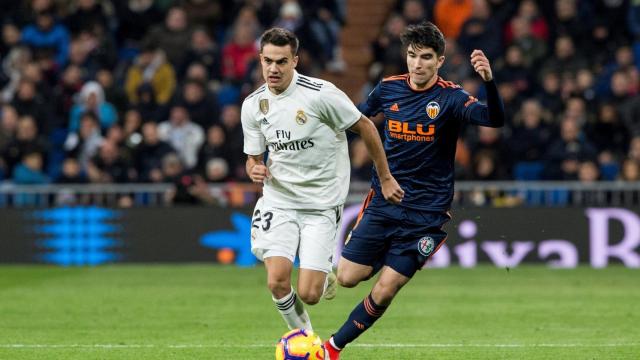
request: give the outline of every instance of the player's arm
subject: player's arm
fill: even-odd
[[[478,104],[469,103],[469,100],[464,102],[464,108],[470,107],[469,111],[466,111],[466,116],[472,124],[491,127],[502,127],[505,122],[505,113],[503,103],[498,91],[497,86],[494,80],[489,60],[481,50],[474,50],[471,55],[471,64],[476,72],[480,75],[484,82],[487,95],[487,105],[485,106]]]
[[[266,141],[264,136],[260,129],[259,121],[252,113],[251,108],[254,104],[245,101],[242,106],[241,113],[241,122],[243,130],[244,142],[243,150],[248,156],[245,166],[245,170],[250,179],[254,182],[261,183],[268,175],[267,168],[264,163],[264,154],[266,147]]]
[[[268,175],[268,170],[264,162],[264,154],[258,155],[248,155],[247,160],[245,165],[245,169],[247,174],[252,181],[256,183],[262,183]]]
[[[368,152],[374,163],[381,184],[383,195],[386,200],[396,204],[400,203],[404,195],[404,192],[390,172],[382,143],[376,127],[370,119],[365,116],[361,116],[359,120],[349,128],[353,132],[358,133],[363,140],[367,148]]]

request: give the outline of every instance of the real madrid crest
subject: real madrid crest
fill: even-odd
[[[433,101],[432,101],[427,104],[426,108],[426,112],[429,118],[431,119],[435,119],[438,115],[440,111],[440,106],[437,102]]]
[[[269,109],[269,104],[268,99],[261,99],[259,103],[259,107],[261,112],[265,115],[268,113]]]
[[[302,125],[304,125],[307,121],[307,117],[303,110],[298,110],[295,119],[297,124]]]

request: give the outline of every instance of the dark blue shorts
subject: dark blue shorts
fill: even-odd
[[[446,241],[447,233],[441,228],[451,218],[448,212],[433,212],[410,209],[391,204],[371,193],[364,204],[355,227],[352,231],[342,252],[342,256],[348,260],[363,265],[374,266],[381,263],[408,277],[412,277],[439,248]]]

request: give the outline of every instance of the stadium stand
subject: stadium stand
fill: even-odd
[[[261,84],[256,41],[263,29],[279,25],[293,30],[301,39],[299,72],[332,80],[358,103],[382,77],[406,71],[399,36],[404,26],[427,19],[442,27],[449,38],[442,75],[483,100],[482,88],[466,60],[472,48],[482,48],[490,56],[510,122],[501,131],[465,128],[462,142],[458,145],[457,172],[460,181],[567,181],[577,184],[605,181],[627,183],[637,181],[640,161],[640,42],[640,5],[628,1],[444,0],[338,0],[306,1],[286,0],[206,1],[180,0],[73,0],[26,0],[2,3],[2,38],[0,42],[0,180],[8,197],[10,188],[30,185],[115,184],[155,183],[175,190],[171,200],[193,203],[213,203],[208,189],[218,189],[218,198],[233,205],[254,199],[250,194],[228,196],[236,184],[244,193],[246,180],[238,106],[246,95]],[[368,182],[370,163],[357,139],[351,141],[354,181]],[[572,204],[572,190],[557,189],[554,195],[531,193],[523,197],[528,204]],[[150,203],[142,197],[124,196],[129,190],[118,192],[123,205]],[[20,204],[50,204],[27,197]]]

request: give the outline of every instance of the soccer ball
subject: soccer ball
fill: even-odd
[[[285,333],[276,345],[275,360],[325,360],[325,351],[322,340],[312,330],[299,329],[295,329]]]

